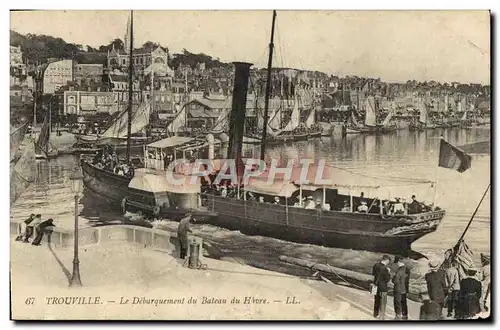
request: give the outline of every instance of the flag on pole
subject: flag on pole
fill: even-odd
[[[450,169],[454,169],[461,173],[465,172],[465,171],[471,167],[471,163],[472,157],[456,147],[452,145],[443,139],[441,139],[440,144],[439,158],[439,162],[438,166]]]
[[[445,254],[445,261],[442,265],[445,269],[449,268],[452,262],[452,261],[456,261],[460,279],[465,278],[469,270],[476,270],[478,269],[474,261],[474,255],[472,251],[463,239],[452,249],[449,249]]]

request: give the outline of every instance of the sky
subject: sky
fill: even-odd
[[[490,17],[488,11],[284,11],[277,11],[274,66],[323,71],[341,76],[350,75],[379,78],[388,82],[404,82],[408,80],[471,83],[490,84]],[[167,47],[173,52],[179,52],[184,48],[195,53],[202,52],[225,61],[247,61],[258,67],[266,67],[271,25],[272,11],[164,11],[134,11],[134,40],[136,48],[149,40]],[[124,38],[129,11],[31,11],[11,12],[11,29],[20,33],[44,34],[62,38],[67,42],[93,46],[106,45],[115,38]]]

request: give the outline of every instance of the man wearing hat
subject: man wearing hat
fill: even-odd
[[[308,196],[307,199],[305,209],[314,209],[316,208],[316,204],[315,201],[314,201],[312,196]]]
[[[192,218],[192,217],[191,213],[187,213],[185,217],[184,218],[180,220],[177,231],[180,247],[180,258],[184,260],[187,256],[188,244],[188,232],[192,232],[189,225]]]
[[[21,241],[26,234],[27,230],[26,232],[27,225],[28,225],[32,222],[35,217],[35,214],[32,213],[26,220],[22,221],[19,225],[19,234],[16,238],[16,241]]]
[[[390,256],[384,255],[381,261],[377,263],[373,266],[372,273],[374,280],[374,284],[377,289],[374,299],[374,317],[376,318],[385,319],[385,311],[387,302],[388,284],[391,279],[390,271],[388,265],[390,262]]]
[[[416,214],[421,213],[421,207],[420,203],[416,200],[416,195],[412,195],[411,197],[412,201],[408,204],[408,214]]]
[[[407,295],[408,291],[409,281],[410,272],[408,268],[402,261],[403,258],[399,256],[396,256],[394,261],[397,267],[397,269],[392,279],[394,285],[393,290],[394,306],[394,310],[396,315],[396,319],[403,319],[407,320],[408,318]]]
[[[397,214],[403,214],[405,213],[405,209],[403,203],[402,203],[400,198],[396,198],[396,201],[393,205],[393,209],[392,213],[396,215]]]
[[[344,201],[343,207],[342,207],[341,211],[344,212],[350,212],[351,210],[350,206],[348,201]]]
[[[454,312],[456,317],[457,313],[457,307],[458,297],[460,289],[460,282],[459,273],[457,267],[457,262],[452,260],[450,267],[446,271],[446,286],[448,290],[447,307],[447,318],[451,318],[453,315]]]
[[[420,309],[420,315],[419,319],[422,320],[439,320],[441,317],[441,307],[435,302],[431,300],[428,292],[424,291],[423,290],[420,294],[420,300],[422,301],[422,305]]]
[[[41,245],[41,241],[45,233],[46,234],[51,234],[55,226],[52,218],[49,219],[40,223],[38,227],[37,234],[35,238],[32,243],[32,245],[39,246]]]
[[[445,299],[447,290],[446,289],[446,282],[445,275],[444,271],[439,269],[439,265],[437,261],[433,260],[429,262],[430,271],[425,275],[425,279],[427,284],[427,289],[431,300],[438,304],[440,307],[440,315],[442,315],[442,310],[444,306]]]

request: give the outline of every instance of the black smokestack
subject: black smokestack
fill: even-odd
[[[232,109],[230,114],[229,129],[229,139],[228,154],[227,158],[230,159],[241,160],[243,137],[245,121],[245,112],[246,108],[249,73],[250,67],[254,64],[241,62],[233,62],[235,69],[235,73],[234,88],[232,98]]]

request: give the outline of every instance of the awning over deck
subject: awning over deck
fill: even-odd
[[[161,172],[155,173],[146,169],[136,169],[136,174],[129,184],[129,188],[155,193],[167,192],[179,194],[195,194],[201,192],[200,180],[196,176],[192,181],[192,176],[175,173],[172,174],[172,179],[165,175],[165,172]]]
[[[283,197],[288,198],[292,196],[299,188],[292,183],[284,182],[281,180],[275,180],[274,182],[268,183],[267,179],[255,178],[250,178],[248,183],[243,187],[247,191],[252,192],[260,194]]]
[[[194,138],[177,136],[172,136],[152,143],[147,145],[147,147],[164,149],[165,148],[169,148],[183,145],[184,144],[191,142],[195,140]]]

